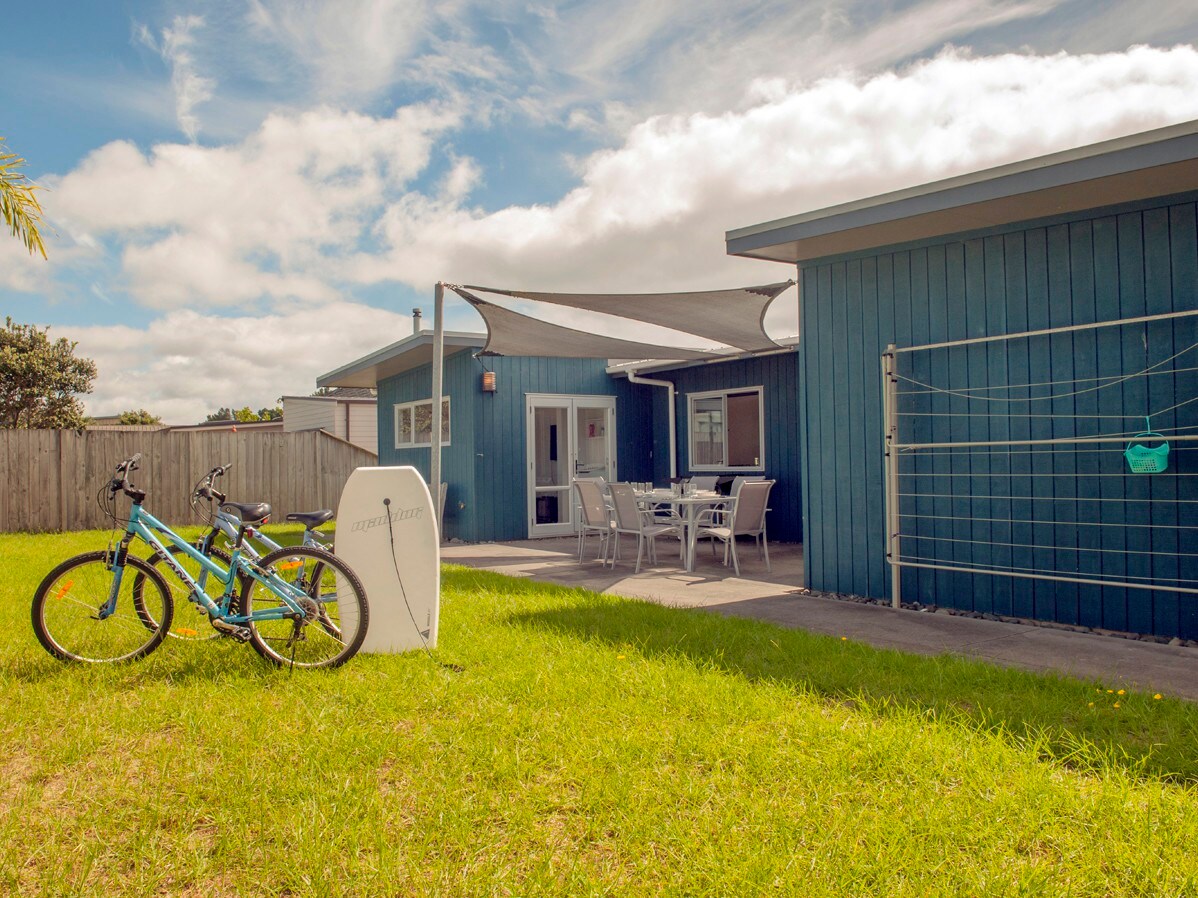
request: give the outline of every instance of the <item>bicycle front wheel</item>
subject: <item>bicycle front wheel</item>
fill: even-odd
[[[148,655],[164,640],[173,619],[173,602],[166,582],[160,573],[140,558],[128,555],[113,614],[101,617],[101,612],[108,604],[114,579],[110,552],[102,550],[79,555],[62,562],[45,577],[35,593],[31,611],[33,629],[42,647],[61,660],[95,663],[131,661]],[[140,596],[139,602],[134,599],[135,583]]]
[[[302,595],[297,599],[303,614],[273,619],[254,619],[255,615],[289,609],[288,604],[270,588],[251,578],[242,591],[241,608],[249,616],[250,642],[263,657],[275,664],[314,668],[338,666],[354,656],[365,638],[369,616],[365,591],[356,575],[345,562],[325,550],[304,546],[284,548],[262,557],[260,567],[280,578]]]

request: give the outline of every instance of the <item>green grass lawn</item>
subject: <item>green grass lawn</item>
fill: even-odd
[[[440,646],[434,655],[360,656],[334,672],[295,672],[270,668],[246,645],[170,641],[142,663],[102,668],[62,665],[39,648],[29,625],[29,600],[43,573],[68,554],[105,545],[104,533],[0,537],[0,895],[711,895],[1198,895],[1198,706],[1164,697],[1108,692],[1105,685],[1035,675],[954,659],[911,656],[753,622],[672,609],[458,568],[445,568]]]

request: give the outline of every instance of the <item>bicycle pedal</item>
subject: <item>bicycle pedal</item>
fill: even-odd
[[[212,619],[211,624],[220,634],[232,638],[241,643],[248,642],[251,634],[249,628],[235,625],[216,619]]]

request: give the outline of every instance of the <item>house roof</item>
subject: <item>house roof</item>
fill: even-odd
[[[374,387],[382,380],[432,362],[433,348],[433,331],[423,330],[318,377],[317,382],[318,387]],[[471,348],[478,349],[486,343],[486,334],[470,332],[445,331],[444,342],[446,356]]]
[[[1065,214],[1106,206],[1198,190],[1198,120],[1124,137],[726,232],[726,251],[731,255],[794,263]]]

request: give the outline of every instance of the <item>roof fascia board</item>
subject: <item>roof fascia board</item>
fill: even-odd
[[[1191,202],[1198,202],[1198,189],[1176,194],[1090,208],[1078,211],[956,232],[897,243],[893,243],[802,259],[798,264],[804,269],[833,262],[850,261],[947,244],[962,243],[972,240],[1081,221],[1108,217]]]
[[[392,362],[421,347],[431,347],[433,340],[433,331],[421,331],[318,377],[316,386],[377,386],[377,379],[371,380],[371,374],[385,363]],[[486,342],[486,335],[474,332],[447,331],[443,334],[445,347],[465,348],[480,347]]]

